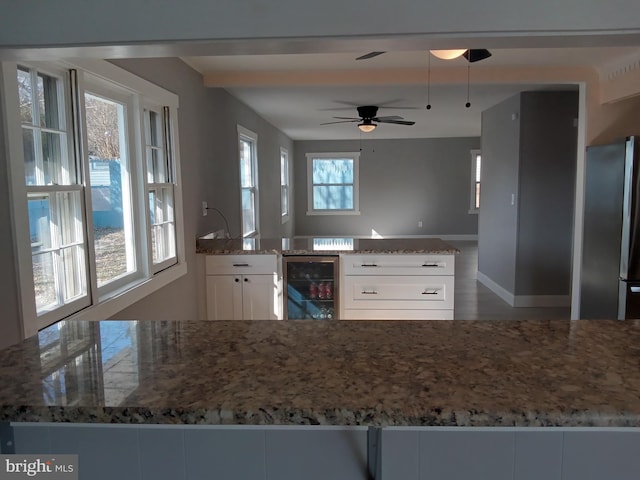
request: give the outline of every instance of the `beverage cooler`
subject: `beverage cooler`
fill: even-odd
[[[284,318],[292,320],[331,320],[338,319],[339,311],[339,292],[338,277],[339,256],[311,256],[283,256],[283,266],[285,298],[284,305]]]

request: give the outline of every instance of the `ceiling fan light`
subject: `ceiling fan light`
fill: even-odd
[[[366,133],[369,133],[376,129],[377,125],[373,123],[370,121],[365,121],[359,124],[358,123],[358,127],[362,132]]]
[[[468,50],[464,49],[452,49],[450,50],[430,50],[430,53],[436,57],[445,60],[451,60],[460,57]]]

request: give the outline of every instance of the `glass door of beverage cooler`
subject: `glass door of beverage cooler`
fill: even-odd
[[[330,320],[337,319],[339,310],[338,295],[338,256],[284,256],[283,260],[284,264],[284,286],[286,294],[284,305],[284,318],[294,320],[300,319],[321,320]]]

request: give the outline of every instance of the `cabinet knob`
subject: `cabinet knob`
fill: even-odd
[[[239,282],[239,278],[235,278],[234,280],[236,283]]]
[[[244,282],[248,282],[248,278],[244,278]]]

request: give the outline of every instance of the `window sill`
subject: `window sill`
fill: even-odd
[[[325,215],[329,216],[334,215],[345,215],[343,216],[352,215],[360,215],[360,211],[354,210],[317,210],[313,211],[307,211],[306,214],[308,216],[316,216]]]
[[[107,319],[158,290],[164,287],[183,276],[187,273],[187,267],[186,262],[182,262],[157,274],[150,278],[134,282],[125,287],[99,303],[86,308],[63,319],[65,320],[102,320]]]

